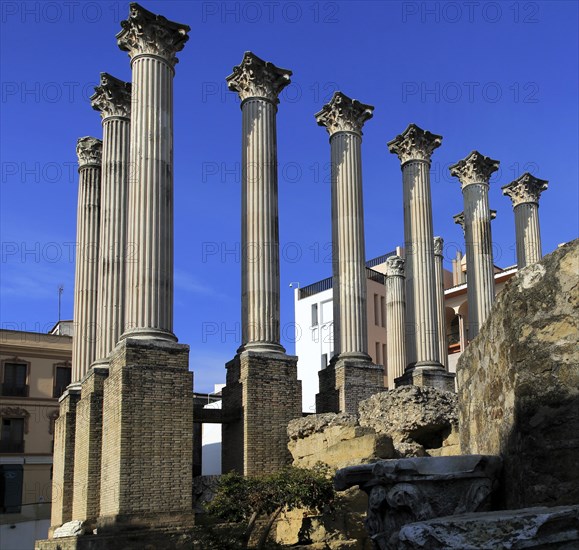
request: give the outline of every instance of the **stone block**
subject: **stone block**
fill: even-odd
[[[312,467],[319,462],[326,464],[333,469],[337,469],[356,464],[370,462],[395,456],[391,438],[384,434],[377,434],[372,428],[364,428],[358,425],[355,417],[346,413],[327,413],[322,415],[314,415],[301,419],[293,420],[288,427],[288,433],[290,437],[288,448],[292,455],[294,466],[308,468]]]
[[[576,550],[579,546],[579,505],[569,507],[543,507],[460,515],[407,524],[400,529],[398,549],[403,550],[419,549],[424,550],[458,550],[471,549],[492,550],[506,548],[515,550],[533,548],[541,549]]]

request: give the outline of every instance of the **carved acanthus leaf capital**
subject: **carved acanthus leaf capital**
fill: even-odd
[[[453,217],[454,223],[460,225],[462,228],[464,233],[465,231],[465,219],[464,212],[461,212]],[[497,211],[493,209],[490,209],[490,217],[491,221],[495,219],[497,214]]]
[[[421,160],[429,162],[433,151],[441,145],[442,140],[442,136],[424,130],[414,124],[410,124],[405,131],[397,136],[387,144],[390,152],[397,155],[402,164],[412,160]]]
[[[350,98],[341,92],[335,92],[330,102],[323,107],[315,116],[318,125],[325,127],[330,135],[330,136],[337,132],[344,131],[353,132],[362,135],[362,128],[365,122],[373,116],[374,107]]]
[[[541,193],[548,188],[548,181],[537,178],[529,173],[527,172],[518,178],[502,188],[503,194],[509,196],[512,201],[513,207],[526,203],[536,203],[538,204]]]
[[[162,16],[154,14],[136,3],[131,3],[128,19],[121,22],[122,29],[116,36],[118,45],[121,50],[128,52],[131,59],[138,55],[153,55],[161,57],[173,66],[179,62],[175,54],[182,50],[189,37],[190,26],[168,20]]]
[[[465,222],[464,211],[460,213],[453,216],[454,223],[461,226],[464,233],[465,227]]]
[[[76,151],[78,159],[79,168],[91,165],[100,165],[102,156],[102,140],[92,137],[83,137],[78,140],[77,143]]]
[[[458,178],[463,188],[470,184],[484,183],[488,185],[491,176],[499,167],[500,161],[495,160],[481,154],[477,151],[472,151],[466,158],[459,161],[455,164],[449,167],[451,175]]]
[[[434,254],[437,255],[442,256],[443,254],[444,240],[443,238],[439,236],[435,236],[433,240],[433,244]]]
[[[385,269],[387,277],[396,276],[404,276],[405,272],[405,260],[399,256],[395,255],[393,256],[389,256],[386,260],[386,265]]]
[[[131,105],[131,83],[125,82],[110,75],[104,72],[100,74],[100,84],[95,87],[95,93],[90,98],[93,109],[101,112],[101,117],[104,118],[111,116],[130,117]]]
[[[229,90],[237,92],[242,101],[251,97],[257,97],[266,99],[276,104],[279,103],[278,96],[285,87],[290,84],[291,80],[292,71],[278,67],[272,63],[263,60],[251,52],[245,52],[242,62],[233,68],[233,73],[226,78],[226,80]]]

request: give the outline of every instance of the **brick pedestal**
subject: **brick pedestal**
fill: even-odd
[[[328,366],[319,372],[319,392],[316,396],[316,413],[336,412],[345,412],[357,414],[359,402],[379,392],[386,390],[384,383],[384,371],[383,367],[367,362],[354,359],[334,357]]]
[[[52,494],[51,523],[50,532],[72,519],[73,497],[73,480],[75,453],[76,409],[81,393],[81,386],[75,385],[68,388],[60,398],[60,408],[59,417],[55,420],[53,467]]]
[[[82,381],[81,398],[77,405],[74,469],[74,491],[72,513],[72,520],[88,521],[87,527],[91,526],[99,515],[100,499],[103,399],[104,382],[108,375],[108,368],[96,367],[90,369]]]
[[[193,420],[192,373],[188,371],[189,346],[165,341],[126,338],[117,345],[109,357],[109,376],[104,383],[103,424],[103,448],[101,478],[99,530],[146,526],[174,525],[189,520],[183,517],[192,512]]]
[[[244,351],[227,364],[227,384],[223,390],[223,413],[224,417],[222,451],[222,468],[224,473],[235,470],[245,475],[254,475],[273,472],[290,463],[291,457],[287,447],[288,442],[287,427],[290,420],[301,417],[301,383],[297,378],[297,357],[278,353],[269,353]]]
[[[404,375],[396,379],[395,380],[396,387],[407,385],[411,385],[433,387],[442,390],[455,392],[455,374],[447,372],[443,369],[421,369],[419,367],[406,370]]]

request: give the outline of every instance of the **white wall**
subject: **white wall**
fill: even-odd
[[[298,358],[298,379],[302,381],[302,412],[315,413],[315,397],[318,392],[319,386],[318,373],[322,366],[322,355],[326,354],[329,363],[333,352],[333,328],[332,289],[326,290],[298,301],[299,289],[294,291],[296,333],[296,354]],[[312,325],[312,305],[317,305],[318,319],[318,325]]]
[[[202,471],[201,475],[219,475],[222,473],[221,460],[221,454],[222,424],[211,424],[207,423],[202,425]],[[222,409],[222,401],[216,401],[205,406],[204,409]],[[226,385],[222,384],[217,384],[213,387],[215,393],[219,392]]]

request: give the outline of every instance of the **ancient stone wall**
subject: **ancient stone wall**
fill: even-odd
[[[502,507],[511,508],[545,505],[553,506],[579,502],[579,331],[579,239],[561,247],[540,262],[522,269],[504,288],[477,338],[470,343],[457,365],[461,453],[468,454],[500,454],[504,460]]]

